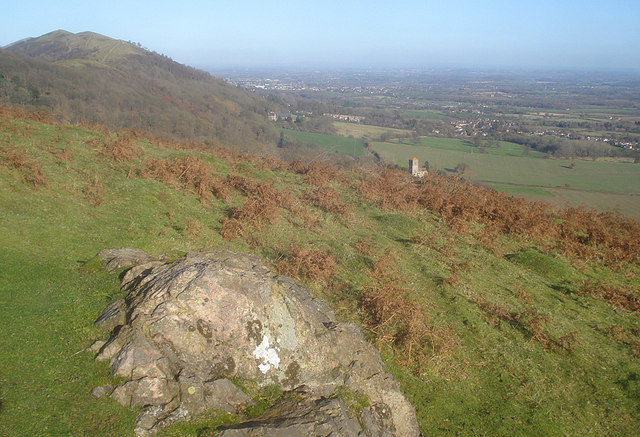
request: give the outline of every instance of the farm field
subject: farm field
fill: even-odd
[[[371,139],[387,133],[400,136],[412,134],[409,130],[398,129],[367,125],[343,122],[334,122],[333,124],[339,136],[359,138],[366,137]]]
[[[398,139],[390,140],[389,143],[393,143],[412,146],[425,147],[432,149],[440,149],[450,151],[456,151],[470,153],[479,153],[478,148],[468,141],[461,139],[453,138],[431,137],[421,137],[417,140],[413,139]],[[500,141],[500,147],[485,147],[485,153],[490,155],[507,156],[523,156],[543,158],[546,154],[532,150],[524,152],[522,146],[517,144],[505,141]]]
[[[471,180],[485,184],[500,191],[546,201],[561,205],[568,204],[574,206],[582,205],[599,210],[607,210],[617,208],[624,214],[640,217],[640,179],[640,166],[631,163],[598,161],[577,161],[572,169],[569,160],[541,159],[541,154],[531,151],[528,156],[523,156],[522,151],[510,144],[503,144],[502,149],[487,148],[487,153],[477,153],[471,144],[462,140],[425,137],[421,138],[420,145],[415,145],[387,142],[377,142],[372,144],[373,149],[379,153],[382,158],[406,168],[409,159],[416,156],[422,164],[427,160],[431,171],[440,170],[451,173],[459,163],[466,163],[469,167]]]
[[[348,138],[337,136],[297,131],[288,129],[281,130],[288,136],[297,140],[308,143],[314,144],[322,150],[329,151],[333,151],[356,157],[364,155],[365,151],[364,140],[357,138]]]

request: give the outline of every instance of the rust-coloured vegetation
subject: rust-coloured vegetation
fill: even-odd
[[[388,210],[413,210],[417,207],[420,190],[418,185],[415,180],[406,172],[385,167],[380,167],[373,172],[361,173],[363,179],[359,187],[359,192],[364,200],[377,203],[382,208]]]
[[[372,241],[369,237],[366,237],[353,243],[352,247],[362,254],[372,257],[374,255],[373,251],[374,245]]]
[[[34,111],[29,111],[16,106],[0,105],[0,119],[17,119],[42,122],[52,124],[59,123],[60,117],[56,116],[50,112],[42,110]]]
[[[276,263],[276,267],[281,274],[294,277],[305,278],[312,280],[325,280],[333,274],[336,268],[336,264],[335,257],[331,254],[322,250],[303,247],[296,243],[292,243],[289,248],[288,253],[282,255],[282,259]]]
[[[185,188],[191,188],[203,203],[211,198],[212,192],[217,198],[226,199],[226,194],[225,187],[219,178],[215,177],[212,171],[206,163],[189,155],[171,159],[153,159],[149,161],[143,169],[139,170],[139,174],[143,177],[160,181],[167,185],[178,184]]]
[[[13,148],[9,148],[0,150],[0,162],[2,162],[9,167],[17,170],[22,176],[25,182],[36,189],[49,186],[48,185],[47,179],[43,173],[41,165],[26,151]]]
[[[304,171],[305,181],[308,184],[320,187],[334,180],[338,180],[340,175],[336,168],[332,164],[316,161],[306,167]]]
[[[369,273],[370,285],[364,287],[361,297],[361,306],[363,310],[365,321],[378,342],[391,344],[399,349],[404,358],[404,364],[409,364],[413,362],[420,363],[426,360],[429,354],[425,351],[424,346],[428,345],[431,350],[430,355],[438,360],[451,353],[456,349],[458,342],[450,328],[439,327],[432,323],[427,312],[427,306],[420,304],[407,295],[407,291],[402,286],[394,266],[393,256],[389,251],[385,251],[378,259]]]
[[[339,193],[331,187],[327,186],[323,186],[314,189],[308,190],[303,194],[304,199],[312,202],[317,206],[324,211],[341,215],[346,217],[353,215],[353,209],[344,203]]]
[[[223,224],[220,234],[226,239],[237,238],[245,233],[247,224],[257,231],[264,224],[274,224],[281,217],[278,208],[293,210],[293,194],[286,190],[276,190],[270,182],[260,182],[235,174],[229,174],[224,183],[225,187],[236,189],[248,197],[245,203],[239,207],[232,208],[228,217]]]
[[[382,167],[379,171],[361,174],[362,181],[359,187],[360,194],[364,200],[378,203],[381,208],[405,211],[423,207],[441,217],[456,231],[463,234],[469,231],[469,222],[484,225],[479,239],[492,251],[496,251],[496,235],[505,234],[534,240],[542,247],[555,248],[568,256],[588,261],[602,261],[615,268],[618,263],[638,263],[640,254],[640,224],[634,220],[613,212],[599,213],[581,208],[556,209],[547,204],[528,201],[464,182],[453,176],[429,175],[419,180],[411,178],[405,172]]]
[[[116,139],[109,139],[103,142],[102,148],[99,153],[105,158],[110,158],[117,162],[126,162],[131,161],[138,156],[138,151],[133,147],[131,136],[123,136],[119,135]]]
[[[619,286],[597,282],[590,282],[586,281],[582,283],[579,293],[584,295],[588,295],[597,299],[602,300],[618,308],[640,314],[640,292],[637,290],[632,291]]]

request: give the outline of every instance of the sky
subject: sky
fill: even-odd
[[[306,69],[371,68],[441,68],[445,67],[490,68],[512,68],[640,71],[640,0],[486,0],[433,1],[429,0],[325,0],[321,1],[239,0],[183,1],[139,0],[99,2],[88,0],[2,0],[2,24],[0,28],[0,47],[27,37],[35,37],[59,29],[72,32],[93,31],[113,38],[141,43],[145,47],[191,66],[215,68],[291,68]]]

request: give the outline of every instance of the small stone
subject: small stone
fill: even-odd
[[[104,340],[96,340],[88,349],[88,350],[94,353],[98,353],[106,343],[106,341]]]
[[[110,394],[114,389],[114,385],[104,385],[102,386],[98,386],[92,389],[91,394],[93,397],[98,399]]]
[[[145,252],[136,248],[124,248],[120,249],[104,249],[99,252],[97,256],[102,259],[102,264],[110,273],[114,273],[121,269],[141,264],[150,261],[151,257]]]

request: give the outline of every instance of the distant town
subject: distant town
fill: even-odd
[[[630,86],[613,90],[597,85],[595,76],[591,83],[583,78],[564,77],[560,80],[541,79],[532,74],[519,74],[506,85],[499,74],[450,71],[398,71],[345,72],[339,73],[227,72],[224,76],[226,81],[239,87],[269,96],[281,98],[286,105],[283,112],[269,114],[273,120],[295,119],[299,117],[322,117],[342,122],[383,126],[416,131],[420,135],[429,135],[502,140],[506,136],[513,140],[514,136],[548,138],[605,145],[634,152],[640,151],[640,112],[637,87]],[[612,106],[595,105],[588,96],[614,93],[606,98]]]

